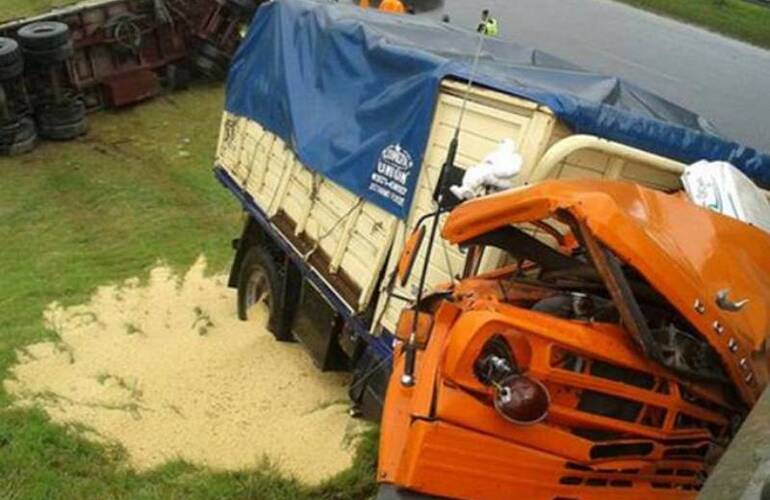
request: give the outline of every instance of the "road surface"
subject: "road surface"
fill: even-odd
[[[608,0],[445,0],[443,12],[435,11],[427,15],[439,17],[444,13],[450,14],[452,24],[475,27],[483,8],[490,8],[500,23],[501,37],[544,50],[593,71],[622,77],[702,115],[714,123],[724,136],[770,153],[770,52],[710,32]]]

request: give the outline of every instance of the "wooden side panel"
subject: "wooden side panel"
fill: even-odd
[[[387,277],[395,268],[403,241],[421,216],[434,210],[432,194],[460,115],[465,88],[462,84],[444,82],[440,94],[409,220],[402,222],[304,167],[280,140],[251,121],[225,114],[217,157],[219,163],[251,194],[270,216],[285,216],[294,234],[287,235],[303,241],[303,248],[323,253],[321,273],[326,277],[343,276],[350,281],[357,298],[350,303],[352,308],[362,310],[369,302],[383,267],[387,263]],[[514,139],[524,160],[524,166],[514,185],[524,184],[548,147],[572,133],[549,110],[531,102],[485,89],[472,89],[459,139],[458,166],[465,168],[478,163],[504,139]],[[672,190],[681,187],[677,176],[595,150],[582,150],[571,155],[557,167],[555,177],[620,179],[643,184],[658,189]],[[463,271],[465,255],[438,238],[431,261],[426,289],[451,280]],[[381,318],[381,326],[393,331],[404,300],[381,294],[376,317]],[[419,277],[425,257],[425,244],[413,269],[413,275],[405,287],[395,287],[396,294],[406,298],[416,296]],[[483,261],[492,267],[502,256],[489,254]]]
[[[226,113],[222,123],[216,162],[228,171],[238,184],[250,194],[258,205],[271,218],[279,217],[289,224],[280,225],[286,237],[307,255],[307,261],[332,283],[344,281],[347,294],[343,297],[354,310],[365,310],[374,292],[383,267],[390,252],[397,224],[396,218],[375,206],[367,203],[352,193],[306,168],[280,138],[264,130],[255,122]]]

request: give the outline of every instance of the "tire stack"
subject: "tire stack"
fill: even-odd
[[[11,156],[25,153],[33,149],[37,142],[37,134],[34,122],[30,116],[31,109],[23,78],[24,66],[24,61],[21,49],[14,39],[0,37],[0,155],[6,155]]]
[[[82,96],[73,81],[72,60],[74,53],[72,38],[69,28],[66,24],[58,22],[37,22],[22,27],[17,34],[27,65],[27,76],[31,85],[36,85],[35,99],[33,103],[38,132],[40,137],[52,140],[70,140],[87,133],[86,107]]]

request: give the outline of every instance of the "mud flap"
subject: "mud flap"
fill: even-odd
[[[350,398],[359,414],[368,421],[379,422],[382,414],[388,383],[392,370],[392,363],[390,359],[384,360],[375,354],[371,347],[365,346],[362,353],[357,360],[354,367],[352,380],[349,391]]]
[[[299,296],[299,303],[296,309],[291,330],[295,338],[299,340],[308,351],[317,367],[322,371],[340,371],[348,369],[349,361],[339,344],[339,337],[342,331],[343,321],[340,315],[316,287],[306,280],[302,283],[301,276],[297,276],[301,280],[286,288],[295,290],[301,288]]]

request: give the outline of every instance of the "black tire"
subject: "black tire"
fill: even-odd
[[[24,68],[24,64],[22,58],[17,61],[9,65],[4,66],[0,66],[0,81],[5,81],[17,78],[23,74]]]
[[[294,341],[293,337],[288,329],[280,327],[280,318],[283,307],[282,299],[283,293],[283,274],[270,251],[262,245],[257,245],[248,249],[242,260],[238,275],[238,317],[245,322],[249,319],[249,312],[256,303],[266,301],[269,310],[268,329],[278,341]]]
[[[17,135],[20,135],[21,125],[21,120],[14,120],[3,123],[0,127],[0,146],[7,147],[11,145],[16,139]]]
[[[184,90],[188,89],[191,81],[190,71],[186,67],[172,64],[165,67],[165,88],[171,91]]]
[[[15,138],[14,142],[20,143],[21,142],[25,142],[32,138],[37,138],[37,132],[35,124],[33,119],[29,117],[24,117],[19,120],[20,125],[20,129]]]
[[[225,79],[227,75],[227,67],[203,55],[199,55],[193,58],[193,63],[197,72],[206,78],[215,81],[220,81]]]
[[[40,137],[55,141],[66,141],[75,139],[87,133],[88,129],[88,122],[84,119],[75,123],[60,125],[54,125],[38,123],[38,130]]]
[[[38,137],[33,120],[30,118],[23,118],[10,127],[13,129],[12,138],[9,143],[3,143],[0,147],[0,151],[3,155],[12,156],[20,155],[28,152],[34,149],[38,141]],[[1,127],[3,130],[7,127]]]
[[[218,47],[211,43],[205,41],[200,43],[197,50],[199,54],[221,65],[228,66],[230,62],[230,57]]]
[[[75,124],[84,121],[86,117],[86,106],[82,99],[78,98],[73,98],[61,104],[49,104],[40,106],[36,111],[36,117],[39,124],[44,127],[49,126],[55,127]]]
[[[13,65],[22,59],[21,49],[20,48],[18,42],[10,38],[0,37],[0,66],[4,67]]]
[[[66,61],[74,56],[74,47],[72,42],[67,42],[65,44],[55,48],[43,50],[24,49],[24,57],[33,65],[42,66]]]
[[[39,136],[35,135],[25,140],[20,142],[16,142],[11,145],[5,153],[8,156],[19,156],[28,153],[32,151],[37,147],[38,142],[38,137]]]
[[[49,51],[60,47],[68,43],[71,38],[69,27],[64,23],[52,21],[45,21],[32,23],[21,28],[17,33],[18,40],[24,49],[34,51]]]

